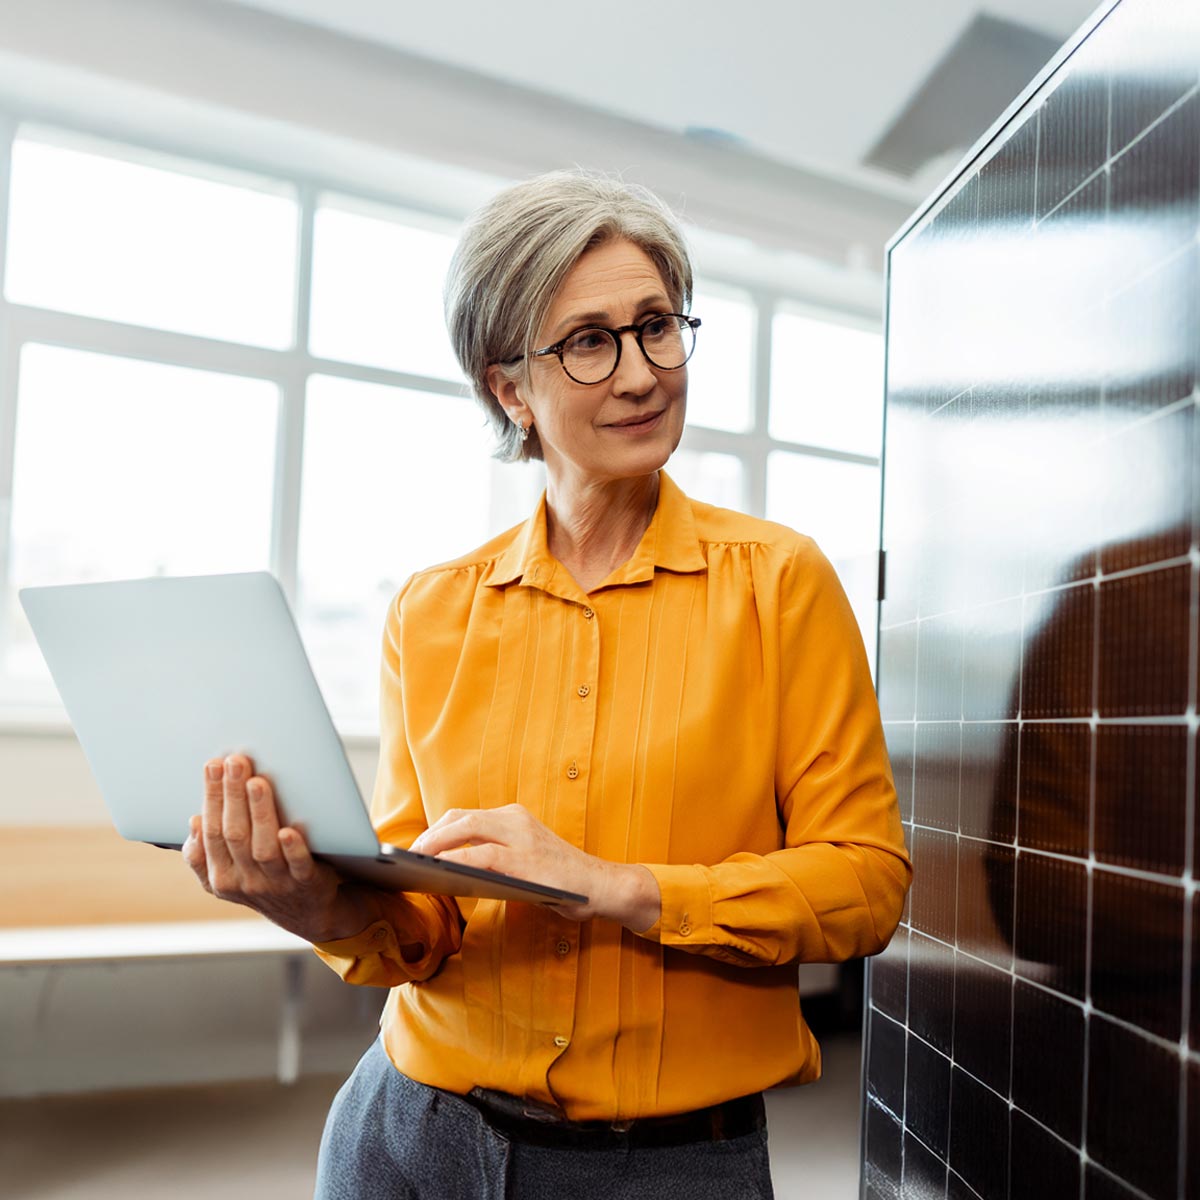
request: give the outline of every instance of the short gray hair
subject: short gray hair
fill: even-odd
[[[498,441],[497,458],[507,462],[544,457],[535,428],[524,442],[487,382],[487,366],[521,358],[505,369],[511,378],[529,380],[528,356],[554,298],[566,275],[586,251],[614,239],[626,239],[641,248],[656,265],[675,311],[687,313],[692,297],[692,269],[686,244],[670,208],[649,190],[600,173],[575,170],[547,173],[502,191],[468,219],[450,265],[444,292],[446,323],[456,356],[490,420]]]

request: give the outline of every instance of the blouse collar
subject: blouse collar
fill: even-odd
[[[697,536],[690,500],[664,471],[660,471],[658,503],[652,519],[633,555],[603,582],[604,587],[650,581],[657,570],[685,573],[704,572],[708,566]],[[544,492],[536,509],[504,551],[493,563],[483,582],[488,586],[502,587],[515,582],[574,598],[579,589],[548,549],[546,498]]]

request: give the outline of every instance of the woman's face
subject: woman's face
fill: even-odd
[[[538,431],[549,477],[557,484],[584,486],[651,474],[664,465],[682,437],[686,405],[687,367],[667,371],[652,366],[643,355],[633,333],[624,333],[617,370],[603,382],[587,385],[571,380],[554,354],[531,360],[531,384],[495,382],[494,387],[509,416],[528,426],[531,418]],[[654,263],[642,249],[628,241],[612,240],[586,252],[566,276],[539,332],[537,346],[553,345],[581,326],[598,325],[613,328],[636,323],[651,315],[675,310]]]

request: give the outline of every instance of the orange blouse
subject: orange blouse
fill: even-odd
[[[820,1051],[799,1010],[796,963],[837,961],[881,951],[896,927],[911,874],[869,669],[854,616],[831,566],[810,539],[781,526],[689,500],[663,473],[657,510],[634,556],[588,595],[548,552],[545,499],[530,520],[459,560],[418,573],[401,589],[386,618],[381,679],[381,754],[371,813],[381,839],[404,847],[448,808],[520,803],[561,837],[604,859],[647,864],[662,889],[661,919],[639,935],[603,918],[579,924],[533,904],[398,894],[386,900],[385,918],[354,937],[319,945],[317,951],[347,982],[391,987],[382,1022],[385,1047],[398,1069],[422,1082],[460,1093],[479,1085],[559,1105],[571,1119],[623,1119],[689,1110],[779,1084],[810,1081],[820,1074]]]

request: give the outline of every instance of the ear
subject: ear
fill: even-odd
[[[508,377],[499,364],[492,364],[486,368],[486,381],[510,420],[528,426],[532,421],[532,414],[521,396],[521,386],[519,382]]]

